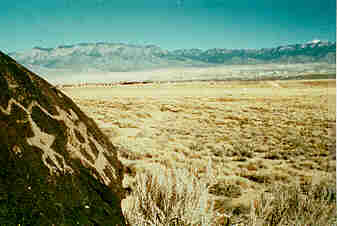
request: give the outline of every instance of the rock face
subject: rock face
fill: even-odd
[[[0,225],[125,225],[120,204],[125,195],[122,187],[123,167],[117,158],[116,149],[99,129],[93,120],[87,117],[70,99],[57,89],[4,54],[0,52],[0,194]]]

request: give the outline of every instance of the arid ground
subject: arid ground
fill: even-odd
[[[288,184],[304,184],[312,181],[318,184],[323,176],[336,177],[335,145],[336,141],[335,129],[336,119],[336,80],[327,80],[258,81],[196,82],[128,85],[108,87],[63,88],[64,92],[74,99],[83,111],[95,120],[102,129],[121,150],[119,154],[121,161],[131,169],[129,181],[138,173],[150,170],[156,164],[162,164],[169,168],[184,168],[191,169],[197,177],[209,183],[209,191],[216,202],[215,211],[222,212],[232,208],[244,213],[260,193],[276,182]]]

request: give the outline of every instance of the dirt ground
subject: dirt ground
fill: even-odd
[[[319,181],[320,176],[330,174],[335,177],[336,168],[335,151],[336,137],[335,133],[336,115],[336,80],[295,80],[294,81],[226,82],[199,82],[129,85],[109,87],[66,88],[62,90],[71,97],[82,110],[95,120],[102,129],[120,149],[119,157],[123,163],[131,168],[133,175],[146,170],[151,170],[151,164],[162,164],[170,168],[190,168],[201,180],[207,178],[212,182],[210,191],[216,200],[219,211],[234,207],[246,209],[259,193],[275,182],[288,183],[305,183],[311,179]]]

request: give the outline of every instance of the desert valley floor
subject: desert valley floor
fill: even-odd
[[[336,104],[336,80],[261,81],[193,82],[140,84],[106,87],[61,88],[62,90],[74,100],[86,114],[93,118],[114,144],[120,148],[119,159],[132,170],[128,181],[137,173],[149,170],[156,164],[162,164],[169,168],[188,168],[201,180],[208,181],[212,187],[210,191],[217,204],[217,211],[224,211],[229,208],[238,208],[244,211],[256,197],[260,193],[276,182],[305,184],[308,180],[318,181],[324,174],[336,178],[335,142]]]

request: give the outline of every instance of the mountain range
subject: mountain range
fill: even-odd
[[[64,45],[53,48],[49,48],[35,47],[31,49],[23,51],[8,54],[22,64],[33,70],[37,71],[45,69],[52,70],[64,70],[80,72],[85,72],[98,71],[102,72],[133,71],[159,68],[182,67],[204,67],[222,65],[240,65],[271,64],[320,63],[336,64],[336,42],[325,42],[317,40],[308,43],[286,45],[273,48],[251,49],[237,49],[215,48],[206,50],[196,49],[179,49],[171,51],[166,50],[154,45],[133,45],[129,44],[100,42],[96,43],[83,43],[71,45]]]

